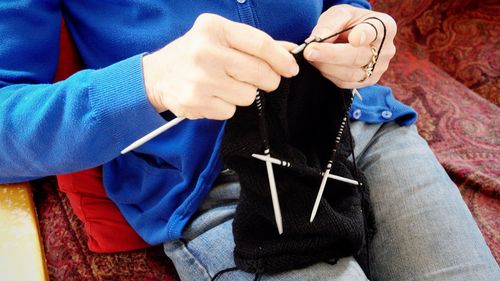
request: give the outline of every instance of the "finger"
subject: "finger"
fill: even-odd
[[[314,62],[318,62],[338,65],[351,66],[356,66],[360,67],[366,65],[370,60],[372,56],[371,50],[369,46],[355,47],[346,43],[311,43],[304,51],[304,55],[307,60]]]
[[[363,80],[366,76],[366,72],[360,67],[351,67],[335,65],[328,64],[322,63],[313,63],[315,67],[317,67],[324,76],[328,76],[330,78],[334,78],[337,80],[345,82],[357,82]]]
[[[257,88],[253,85],[243,82],[234,79],[228,76],[224,81],[220,81],[221,84],[225,84],[223,88],[220,88],[213,92],[214,96],[215,96],[231,104],[239,106],[247,106],[251,105],[254,101],[257,93]]]
[[[282,76],[289,77],[295,76],[299,70],[297,63],[293,56],[282,46],[274,40],[267,34],[257,29],[245,24],[234,22],[224,19],[226,23],[223,26],[226,43],[231,47],[261,59],[270,65],[272,69]]]
[[[373,82],[368,79],[362,82],[348,82],[337,79],[333,77],[327,77],[327,78],[340,88],[345,89],[357,89],[371,85],[375,84],[377,82]]]
[[[226,58],[225,70],[227,75],[237,80],[250,84],[267,92],[274,91],[279,85],[281,78],[281,76],[277,73],[264,61],[253,56],[237,51],[233,49],[228,48],[224,50]]]
[[[372,75],[365,80],[358,81],[352,82],[342,80],[336,77],[330,76],[326,73],[322,73],[324,76],[341,88],[346,89],[362,88],[371,85],[376,84],[380,79],[384,71],[374,71]]]
[[[351,33],[355,32],[356,29],[362,27],[366,30],[371,28],[370,34],[376,36],[371,40],[365,40],[363,44],[369,44],[371,43],[376,45],[379,44],[384,36],[384,32],[388,41],[392,41],[397,32],[397,25],[393,17],[383,13],[374,12],[370,12],[363,15],[356,21],[355,20],[356,27],[352,30],[348,32],[344,33],[340,36],[342,39],[355,44],[357,39],[362,39],[356,36],[362,36],[354,34],[352,39],[350,36]],[[367,33],[367,37],[369,37]]]
[[[348,40],[351,45],[357,47],[364,46],[368,46],[376,40],[378,39],[378,30],[374,24],[370,22],[362,22],[357,25],[349,32],[348,36]]]
[[[310,35],[317,36],[321,38],[325,38],[342,30],[348,25],[353,16],[350,9],[345,6],[341,5],[342,6],[335,6],[329,9],[321,15],[319,19],[317,24]],[[338,35],[325,41],[330,43],[336,41]]]
[[[225,120],[231,118],[234,114],[236,110],[236,106],[223,100],[219,98],[214,96],[214,97],[210,98],[208,102],[206,107],[205,107],[200,110],[200,114],[206,118],[210,119],[219,120]]]
[[[296,44],[291,42],[278,40],[277,43],[284,47],[286,50],[290,51],[294,49],[299,45]]]

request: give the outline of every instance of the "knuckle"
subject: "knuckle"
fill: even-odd
[[[242,96],[241,103],[240,105],[243,106],[250,106],[254,101],[256,97],[256,90],[254,89],[252,89],[250,90]]]
[[[259,43],[258,46],[258,53],[262,55],[265,55],[269,53],[269,52],[272,48],[274,44],[274,42],[271,37],[267,36],[269,35],[264,35],[262,39]]]
[[[352,71],[349,76],[349,81],[352,82],[358,81],[364,78],[365,75],[363,70],[355,70],[357,71]]]
[[[362,51],[358,48],[354,56],[351,64],[355,66],[363,66],[366,62],[363,55],[360,53],[364,52]]]
[[[387,25],[389,26],[387,27],[391,27],[393,28],[397,27],[397,25],[396,21],[391,15],[387,14],[383,14],[383,20],[386,24]]]
[[[203,51],[201,45],[203,44],[193,44],[189,49],[188,53],[188,57],[193,64],[198,65],[202,63],[206,60],[207,54]]]
[[[231,118],[235,114],[236,110],[236,106],[231,106],[222,110],[214,112],[212,118],[218,120],[226,120]]]
[[[189,50],[187,55],[190,61],[196,68],[200,68],[203,66],[207,66],[214,62],[220,62],[224,60],[223,56],[221,59],[221,50],[217,46],[211,45],[211,43],[201,38],[190,46]],[[218,65],[220,64],[215,64]]]
[[[224,119],[229,119],[234,116],[235,113],[237,108],[236,106],[231,106],[225,113]]]
[[[258,52],[261,54],[266,53],[266,52],[269,48],[269,41],[264,39],[259,42],[258,48]]]
[[[349,9],[350,9],[350,5],[346,4],[339,4],[341,5],[336,5],[331,8],[331,10],[337,13],[339,13],[350,14]]]
[[[183,106],[184,107],[193,107],[198,105],[201,98],[200,96],[201,90],[202,87],[198,83],[194,83],[196,84],[191,85],[190,90],[187,91],[179,96],[178,101],[179,99],[179,104]]]
[[[262,63],[258,63],[257,68],[256,66],[257,71],[256,75],[257,83],[256,83],[258,87],[267,92],[270,92],[276,90],[279,85],[281,78],[281,76],[273,71],[269,65],[265,63],[261,62]]]
[[[384,63],[384,64],[377,65],[378,67],[377,71],[375,72],[374,73],[372,76],[376,76],[380,74],[380,75],[385,72],[387,71],[389,65]]]
[[[192,50],[194,51],[190,54],[191,60],[193,64],[198,66],[203,64],[205,62],[206,56],[206,55],[199,51],[195,50]]]
[[[201,13],[197,18],[194,25],[198,27],[202,27],[202,28],[210,26],[216,23],[219,19],[217,15],[209,13]]]
[[[347,89],[351,88],[349,83],[345,82],[340,82],[339,86],[338,84],[339,88],[345,89]]]
[[[390,37],[394,37],[397,32],[397,23],[395,19],[391,16],[387,14],[383,13],[382,12],[379,16],[380,18],[385,24],[388,30],[388,36]]]
[[[388,48],[387,53],[388,57],[392,58],[393,57],[395,56],[396,52],[396,48],[394,44],[391,44]]]
[[[332,80],[337,86],[338,87],[344,89],[348,89],[349,87],[349,83],[348,83],[344,81],[338,80]]]
[[[272,91],[276,90],[279,86],[281,82],[281,76],[276,74],[270,76],[271,84],[271,89]]]

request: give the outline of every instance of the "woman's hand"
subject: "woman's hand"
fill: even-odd
[[[158,51],[143,57],[143,66],[145,85],[148,98],[158,112],[169,110],[179,117],[186,117],[190,119],[205,118],[223,120],[232,117],[237,106],[247,106],[253,103],[258,88],[269,92],[275,90],[279,85],[281,76],[290,77],[298,74],[299,68],[294,58],[287,50],[292,47],[289,43],[275,41],[267,34],[250,26],[230,21],[222,17],[210,14],[203,14],[198,17],[191,30],[181,37]]]
[[[354,25],[358,24],[355,28],[321,43],[311,43],[304,51],[305,58],[317,68],[327,78],[333,82],[339,87],[348,89],[365,87],[376,83],[387,69],[390,61],[395,54],[394,38],[397,31],[397,25],[393,18],[386,14],[376,12],[347,5],[336,5],[322,14],[311,35],[323,38]],[[370,17],[375,17],[383,21],[387,29],[385,40],[372,73],[370,74],[368,68],[373,56],[371,45],[375,48],[374,53],[378,53],[384,33],[384,27],[380,21],[373,19],[364,20]]]

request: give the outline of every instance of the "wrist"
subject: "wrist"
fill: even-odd
[[[143,77],[146,95],[148,100],[156,111],[159,113],[166,111],[167,109],[163,104],[160,97],[155,90],[155,86],[158,80],[156,78],[158,71],[155,71],[154,58],[153,54],[146,54],[142,56],[142,63]]]

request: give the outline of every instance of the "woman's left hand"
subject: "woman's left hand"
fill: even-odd
[[[386,14],[358,8],[348,5],[336,5],[322,14],[311,35],[323,38],[352,26],[358,25],[352,29],[336,37],[331,38],[321,43],[311,43],[304,51],[305,58],[319,70],[327,78],[333,82],[339,87],[348,89],[359,88],[375,84],[387,69],[390,61],[394,57],[396,49],[393,41],[397,31],[397,25],[393,18]],[[381,20],[386,26],[385,39],[381,50],[379,50],[384,34],[384,28],[381,22],[375,19],[365,19],[375,17]],[[374,52],[380,54],[376,59],[376,64],[372,71],[369,70],[370,64],[373,60]]]

